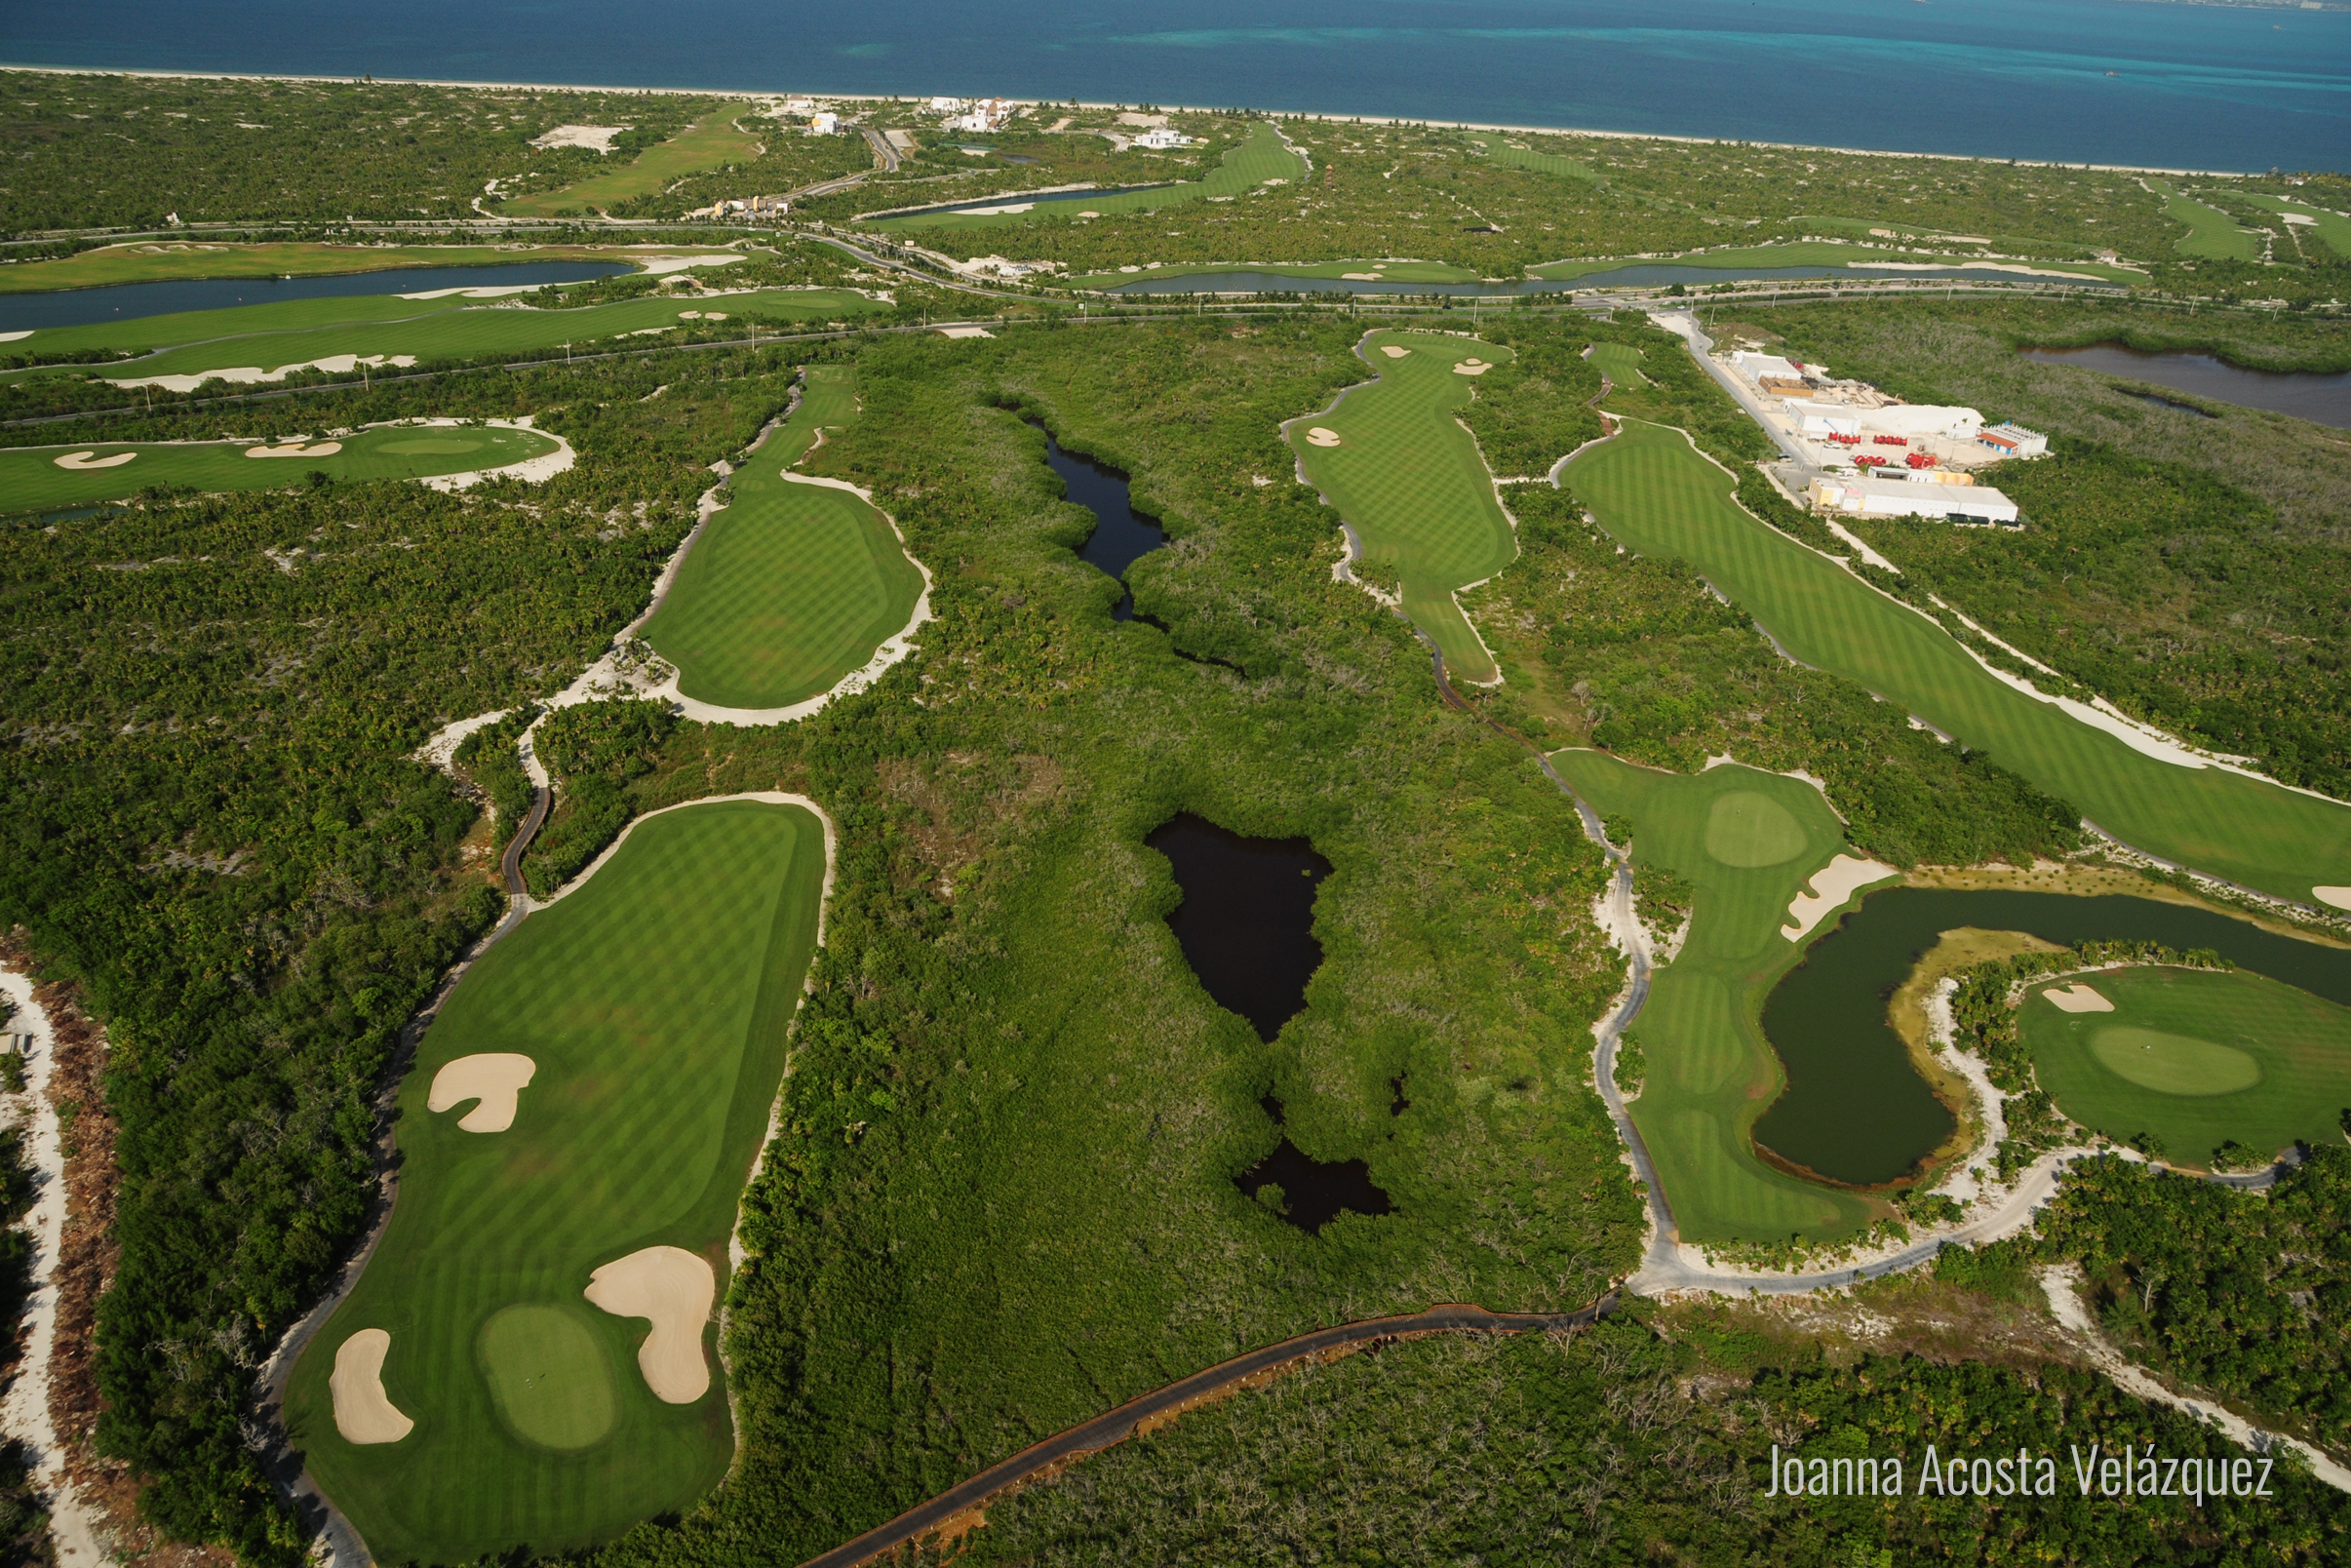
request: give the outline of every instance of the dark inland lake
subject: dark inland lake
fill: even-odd
[[[296,299],[391,295],[459,288],[522,288],[587,281],[636,270],[627,262],[546,261],[449,267],[410,267],[324,276],[172,280],[40,293],[0,294],[0,332],[38,331]]]
[[[2170,388],[2215,401],[2269,411],[2338,428],[2351,429],[2351,372],[2330,373],[2260,371],[2230,365],[2212,355],[2188,352],[2148,352],[2109,343],[2070,349],[2027,348],[2018,351],[2025,358],[2052,363],[2062,363]]]
[[[1752,1129],[1759,1147],[1831,1181],[1864,1188],[1905,1177],[1953,1132],[1953,1117],[1918,1075],[1887,1016],[1889,998],[1944,931],[1965,927],[2024,932],[2066,945],[2095,940],[2152,940],[2183,952],[2209,948],[2240,967],[2351,1006],[2351,951],[2281,936],[2240,920],[2198,908],[2127,895],[2085,897],[2052,893],[1899,887],[1868,895],[1861,908],[1816,944],[1766,999],[1762,1021],[1765,1034],[1786,1069],[1787,1086]]]
[[[1067,452],[1040,420],[1028,420],[1047,436],[1047,463],[1064,482],[1068,499],[1090,510],[1098,524],[1078,552],[1081,558],[1123,584],[1124,573],[1134,561],[1165,544],[1164,529],[1134,513],[1129,502],[1130,481],[1122,472],[1083,456]],[[1134,606],[1131,590],[1124,593],[1112,612],[1115,620],[1132,619]]]

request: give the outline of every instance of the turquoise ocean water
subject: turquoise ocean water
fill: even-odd
[[[1203,0],[1180,6],[1113,0],[822,6],[788,0],[356,0],[325,8],[305,0],[0,0],[0,61],[21,64],[780,91],[982,95],[1303,110],[2193,169],[2342,169],[2351,165],[2351,6],[2202,5],[2151,0]]]

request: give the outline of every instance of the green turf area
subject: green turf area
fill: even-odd
[[[1615,342],[1602,342],[1591,345],[1588,357],[1615,389],[1648,384],[1649,379],[1641,368],[1643,352],[1632,345]]]
[[[1331,412],[1292,420],[1285,430],[1308,477],[1359,535],[1367,563],[1399,571],[1404,610],[1436,644],[1457,679],[1490,683],[1500,672],[1453,597],[1456,590],[1491,576],[1509,564],[1515,552],[1514,534],[1474,440],[1456,421],[1456,412],[1471,401],[1476,376],[1459,373],[1456,365],[1474,359],[1498,364],[1512,358],[1509,350],[1477,340],[1422,332],[1379,331],[1366,335],[1356,352],[1379,372],[1377,383],[1349,391]],[[1338,433],[1340,446],[1313,446],[1309,433],[1317,427]]]
[[[551,1552],[612,1537],[637,1520],[686,1507],[724,1475],[735,1447],[722,1386],[687,1406],[655,1400],[635,1360],[648,1325],[593,1309],[581,1297],[596,1268],[647,1246],[676,1245],[712,1260],[724,1288],[727,1235],[783,1070],[786,1034],[813,947],[825,858],[821,823],[803,808],[725,801],[645,819],[596,877],[564,901],[532,916],[471,969],[433,1024],[399,1092],[400,1193],[388,1230],[355,1289],[308,1347],[290,1384],[288,1426],[310,1470],[381,1561],[463,1562],[524,1545]],[[390,1332],[383,1385],[415,1429],[396,1443],[353,1446],[337,1434],[328,1382],[337,1347],[367,1326]],[[457,1129],[461,1110],[428,1113],[426,1091],[443,1064],[484,1050],[521,1052],[537,1064],[510,1129],[482,1135]]]
[[[399,268],[494,265],[571,259],[636,261],[642,257],[625,251],[573,246],[338,246],[306,242],[252,244],[189,241],[165,241],[110,246],[57,259],[0,266],[0,294],[42,292],[142,282],[199,279],[301,277],[338,275]]]
[[[2351,261],[2351,217],[2320,206],[2267,195],[2248,194],[2244,199],[2284,218],[2290,216],[2313,219],[2313,223],[2292,225],[2303,237],[2314,233],[2340,260]]]
[[[278,488],[303,484],[314,470],[337,480],[409,479],[506,466],[556,451],[555,440],[532,431],[478,426],[422,428],[412,426],[376,428],[339,439],[340,451],[321,456],[249,457],[255,441],[143,444],[79,444],[0,450],[0,511],[31,511],[122,498],[152,486],[189,487],[209,492]],[[58,459],[81,452],[98,461],[133,452],[131,461],[104,468],[67,469]]]
[[[1235,273],[1268,274],[1304,279],[1342,279],[1375,272],[1382,280],[1408,283],[1461,283],[1477,281],[1478,275],[1469,269],[1436,261],[1411,260],[1398,261],[1355,260],[1306,264],[1292,263],[1235,263],[1140,267],[1087,274],[1066,280],[1069,288],[1100,291],[1141,281],[1178,276],[1200,277],[1203,291],[1214,291],[1216,275]]]
[[[1521,169],[1596,182],[1600,176],[1580,160],[1510,145],[1498,137],[1470,137],[1469,140],[1481,148],[1492,163],[1500,167]]]
[[[2351,1010],[2266,977],[2246,972],[2148,967],[2101,972],[2030,987],[2019,1010],[2019,1037],[2032,1053],[2041,1084],[2072,1119],[2121,1142],[2153,1132],[2170,1159],[2202,1167],[2222,1143],[2238,1142],[2265,1157],[2294,1142],[2332,1143],[2341,1137],[2337,1117],[2351,1104]],[[2044,996],[2079,981],[2114,1003],[2112,1012],[2066,1013]]]
[[[1622,544],[1647,555],[1680,557],[1765,626],[1792,657],[1851,678],[2070,803],[2097,826],[2143,850],[2280,896],[2309,902],[2315,885],[2351,883],[2351,807],[2215,768],[2179,766],[2151,757],[1992,676],[1935,623],[1868,588],[1845,568],[1750,517],[1732,501],[1730,477],[1692,448],[1681,432],[1626,419],[1618,438],[1587,451],[1567,470],[1563,481]]]
[[[717,312],[737,328],[754,321],[769,326],[850,318],[877,310],[876,302],[851,291],[783,289],[683,299],[650,295],[574,308],[526,308],[455,294],[430,299],[373,296],[296,300],[145,318],[129,322],[39,331],[12,347],[28,354],[90,356],[125,351],[141,357],[90,365],[38,367],[0,373],[12,379],[44,374],[86,374],[98,368],[116,380],[197,374],[248,366],[266,371],[343,355],[411,357],[419,361],[541,353],[565,347],[652,346],[664,330],[699,329]]]
[[[1763,1164],[1752,1150],[1751,1129],[1783,1082],[1783,1071],[1758,1024],[1763,998],[1802,951],[1781,934],[1790,902],[1816,873],[1846,847],[1840,826],[1816,788],[1799,781],[1732,764],[1686,776],[1637,767],[1601,753],[1578,750],[1553,754],[1553,767],[1598,811],[1632,818],[1634,860],[1669,870],[1697,886],[1694,920],[1681,952],[1653,978],[1651,994],[1629,1035],[1645,1054],[1646,1079],[1630,1110],[1658,1167],[1683,1240],[1694,1242],[1825,1240],[1848,1235],[1867,1224],[1870,1206],[1859,1196],[1785,1175]]]
[[[2180,193],[2162,180],[2148,180],[2150,187],[2166,198],[2164,216],[2186,226],[2189,232],[2175,241],[2175,249],[2180,255],[2206,259],[2259,261],[2262,255],[2262,236],[2245,229],[2229,214]]]
[[[1528,267],[1529,277],[1563,282],[1634,265],[1670,265],[1729,271],[1798,266],[1853,267],[1856,278],[1900,276],[1898,272],[1876,271],[1868,263],[1940,266],[1982,258],[1973,253],[1949,256],[1928,255],[1830,241],[1796,242],[1708,250],[1663,256],[1622,256],[1555,261]],[[2145,283],[2146,273],[2103,263],[2070,260],[1998,263],[1994,266],[2031,266],[2044,270],[2125,284]]]
[[[1276,179],[1295,184],[1307,176],[1305,161],[1287,146],[1271,122],[1260,122],[1204,178],[1074,201],[1051,201],[1023,212],[974,216],[933,213],[874,219],[866,226],[883,230],[922,229],[937,230],[982,229],[1022,226],[1045,217],[1075,219],[1080,211],[1110,216],[1152,211],[1207,199],[1237,198]],[[1026,198],[1018,191],[1003,195],[1003,204],[1018,204]]]
[[[759,140],[734,128],[733,121],[747,109],[739,104],[712,112],[689,129],[647,150],[632,161],[563,188],[520,197],[502,203],[499,210],[507,216],[548,216],[562,212],[603,208],[632,198],[660,192],[680,178],[755,156]]]
[[[729,481],[729,499],[686,557],[672,591],[643,632],[647,643],[679,668],[683,694],[726,707],[778,708],[820,694],[871,659],[880,644],[907,627],[923,583],[887,520],[855,493],[787,478],[785,471],[813,439],[819,424],[844,424],[853,412],[852,382],[846,369],[818,366],[810,369],[810,393],[794,415]]]

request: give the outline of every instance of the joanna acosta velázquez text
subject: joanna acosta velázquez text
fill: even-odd
[[[1944,1460],[1931,1444],[1913,1470],[1897,1456],[1804,1457],[1773,1446],[1768,1496],[1835,1496],[2055,1497],[2062,1484],[2085,1497],[2184,1497],[2196,1502],[2214,1497],[2271,1497],[2272,1459],[2257,1457],[2177,1459],[2130,1444],[2115,1452],[2094,1443],[2087,1451],[2070,1444],[2064,1460],[2020,1448],[2011,1456],[1956,1455]]]

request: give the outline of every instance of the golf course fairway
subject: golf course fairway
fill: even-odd
[[[856,493],[789,472],[823,427],[844,425],[855,413],[853,382],[846,367],[810,367],[802,404],[728,481],[728,500],[688,553],[670,593],[643,630],[645,639],[678,669],[682,695],[723,707],[774,710],[817,695],[870,662],[882,644],[907,627],[925,584],[888,520]]]
[[[2338,1118],[2351,1102],[2351,1010],[2278,981],[2248,972],[2151,966],[2098,972],[2029,987],[2019,1008],[2019,1035],[2032,1053],[2041,1085],[2073,1120],[2120,1142],[2155,1133],[2168,1159],[2203,1167],[2227,1141],[2242,1144],[2265,1159],[2298,1139],[2318,1146],[2342,1136]],[[2112,1009],[2064,1012],[2047,998],[2078,981]]]
[[[980,229],[1022,226],[1045,217],[1077,218],[1079,215],[1110,216],[1148,212],[1206,199],[1241,197],[1270,181],[1294,182],[1304,179],[1308,167],[1270,122],[1260,122],[1242,141],[1230,149],[1204,178],[1085,196],[1083,200],[1036,201],[1034,197],[1017,191],[972,203],[996,208],[1016,207],[1022,210],[974,213],[923,212],[872,219],[865,226],[877,230],[932,229]]]
[[[1803,948],[1781,934],[1792,899],[1846,846],[1839,824],[1816,788],[1802,781],[1731,764],[1685,776],[1640,767],[1592,750],[1552,753],[1556,772],[1601,814],[1632,819],[1634,860],[1666,867],[1695,885],[1694,921],[1679,954],[1652,977],[1650,996],[1627,1035],[1645,1057],[1645,1080],[1629,1108],[1658,1170],[1682,1241],[1693,1243],[1825,1241],[1848,1237],[1867,1226],[1871,1205],[1852,1193],[1805,1181],[1766,1166],[1753,1151],[1751,1128],[1776,1096],[1785,1074],[1759,1024],[1761,1006],[1773,985],[1798,959]],[[1923,1090],[1906,1060],[1891,1064]]]
[[[302,484],[314,470],[338,481],[413,479],[505,467],[559,451],[556,440],[534,431],[499,426],[382,426],[346,436],[272,446],[250,441],[142,444],[96,443],[0,450],[0,510],[39,510],[126,498],[151,486],[185,487],[208,492],[282,488]]]
[[[827,858],[822,821],[798,805],[726,799],[647,816],[578,890],[532,915],[468,971],[432,1024],[398,1092],[399,1191],[389,1225],[357,1284],[303,1351],[285,1398],[288,1429],[311,1474],[359,1530],[377,1562],[463,1563],[524,1546],[554,1553],[611,1538],[643,1518],[687,1507],[724,1475],[735,1449],[725,1390],[712,1363],[707,1388],[686,1403],[657,1399],[639,1361],[649,1321],[601,1311],[583,1296],[597,1271],[650,1248],[676,1248],[706,1262],[723,1297],[729,1234],[784,1067],[787,1033],[816,939]],[[459,1129],[465,1104],[428,1111],[428,1087],[451,1061],[485,1053],[520,1053],[533,1064],[510,1126],[479,1133]],[[379,1366],[382,1396],[399,1414],[373,1442],[346,1439],[351,1392],[335,1363],[344,1345],[371,1330],[390,1336]],[[699,1316],[684,1326],[711,1356],[709,1326]]]
[[[1492,475],[1456,412],[1470,403],[1480,367],[1509,359],[1510,351],[1473,339],[1425,332],[1378,331],[1366,335],[1355,351],[1379,372],[1377,382],[1350,388],[1328,412],[1294,419],[1283,427],[1304,473],[1358,535],[1365,563],[1397,570],[1405,614],[1437,645],[1453,677],[1474,684],[1492,684],[1501,674],[1453,595],[1501,571],[1516,555],[1515,532],[1496,494]]]
[[[2314,886],[2351,884],[2351,806],[2214,766],[2187,766],[2150,755],[1993,676],[1937,624],[1870,588],[1839,565],[1751,517],[1732,499],[1732,480],[1675,430],[1625,418],[1618,436],[1578,455],[1561,480],[1619,542],[1643,554],[1683,559],[1764,626],[1790,656],[1853,680],[2068,802],[2098,828],[2141,851],[2277,896],[2312,904]]]

